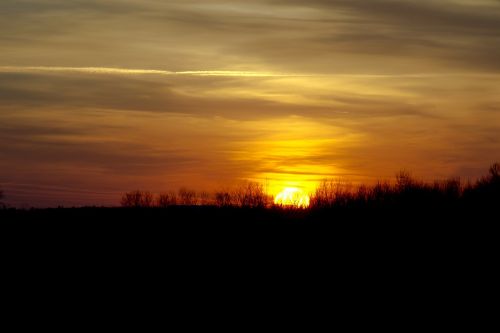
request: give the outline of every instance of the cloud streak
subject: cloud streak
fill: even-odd
[[[214,70],[203,70],[173,71],[154,69],[137,69],[121,68],[99,67],[79,67],[35,66],[0,66],[0,73],[65,73],[107,75],[147,75],[170,76],[228,77],[271,78],[289,77],[292,78],[296,77],[300,78],[315,77],[341,77],[364,78],[425,78],[448,77],[499,77],[500,73],[455,72],[429,73],[407,74],[351,74],[347,73],[329,74],[323,74],[307,73],[303,74],[248,71]]]
[[[305,75],[293,74],[288,74],[264,72],[244,71],[205,70],[191,71],[174,71],[147,69],[108,68],[106,67],[61,67],[39,66],[0,66],[0,73],[71,73],[94,74],[121,75],[151,75],[174,76],[211,76],[234,77],[297,77]]]

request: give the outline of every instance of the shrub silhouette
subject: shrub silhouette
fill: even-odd
[[[478,183],[479,186],[487,186],[493,188],[498,188],[500,185],[500,164],[498,163],[494,163],[489,169],[489,174],[485,177],[481,178]]]
[[[370,189],[369,194],[369,200],[373,202],[383,202],[388,203],[394,200],[394,190],[392,186],[387,182],[377,182],[377,183],[374,187]]]
[[[428,186],[430,190],[429,199],[433,205],[441,205],[445,204],[448,205],[457,202],[462,199],[464,191],[464,187],[461,182],[460,178],[451,178],[441,181],[435,181],[432,186],[430,185]]]
[[[236,204],[241,207],[246,207],[255,208],[257,207],[262,208],[267,206],[269,201],[262,184],[255,182],[249,182],[244,184],[237,188],[234,194],[234,200]]]
[[[215,193],[215,205],[219,207],[228,207],[233,205],[233,198],[230,192],[226,191],[219,191]]]
[[[0,189],[0,208],[4,208],[5,206],[5,205],[2,201],[4,197],[4,193],[3,190]]]
[[[491,179],[498,182],[499,180],[500,182],[500,163],[494,163],[490,168],[489,170]]]
[[[175,192],[172,192],[168,193],[160,193],[156,199],[156,206],[162,208],[164,208],[177,205],[177,196]]]
[[[214,202],[213,201],[211,197],[210,193],[206,192],[207,191],[203,191],[199,193],[199,204],[205,206],[210,205]]]
[[[488,175],[479,179],[476,184],[467,186],[464,192],[464,197],[473,204],[477,206],[492,205],[490,204],[500,205],[500,163],[496,163],[490,166]]]
[[[411,173],[406,170],[402,170],[397,173],[396,174],[396,190],[401,193],[403,193],[418,188],[422,184],[418,184],[417,181],[412,178]]]
[[[137,190],[130,192],[126,193],[122,196],[121,203],[121,207],[134,208],[147,208],[153,206],[153,195],[147,191],[143,191]]]
[[[178,203],[181,205],[189,206],[193,206],[197,204],[198,200],[196,196],[196,192],[194,190],[190,190],[186,188],[181,188],[178,193],[179,197],[178,198]]]
[[[432,184],[428,184],[417,180],[406,170],[402,170],[396,174],[394,185],[388,182],[377,182],[374,186],[360,185],[356,190],[348,183],[341,180],[325,180],[318,186],[314,195],[311,199],[311,208],[331,208],[348,207],[352,208],[375,207],[392,207],[399,206],[405,208],[416,207],[426,205],[430,207],[441,204],[457,201],[462,197],[463,189],[461,185],[460,179],[453,178]]]
[[[441,183],[440,190],[444,195],[446,197],[450,199],[457,199],[461,196],[463,188],[462,187],[460,178],[451,178]]]
[[[348,182],[341,179],[331,179],[333,180],[324,179],[318,186],[313,196],[311,197],[310,204],[312,207],[321,208],[325,208],[337,206],[341,206],[345,205],[356,197],[354,195],[352,192],[352,185]]]

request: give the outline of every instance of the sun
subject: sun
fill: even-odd
[[[274,202],[276,205],[290,207],[305,208],[309,207],[310,203],[310,197],[298,188],[294,187],[285,187],[280,193],[275,196]]]

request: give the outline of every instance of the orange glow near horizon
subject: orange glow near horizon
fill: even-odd
[[[293,187],[288,187],[283,189],[280,193],[277,194],[274,200],[274,204],[282,206],[287,207],[306,208],[310,206],[310,197],[301,190],[297,188]]]
[[[341,153],[361,140],[361,136],[356,133],[344,130],[333,125],[314,121],[303,117],[292,116],[273,119],[273,122],[263,121],[253,121],[245,124],[251,132],[258,128],[260,134],[258,138],[235,143],[235,148],[232,157],[236,164],[243,166],[250,171],[244,179],[265,184],[265,190],[268,195],[281,198],[293,193],[300,193],[309,196],[314,193],[319,183],[324,179],[340,177],[350,171],[343,168],[340,160],[336,161],[324,158],[325,155]]]

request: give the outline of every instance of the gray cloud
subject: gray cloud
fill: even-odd
[[[322,72],[393,72],[443,70],[499,70],[497,59],[500,54],[500,41],[495,31],[500,29],[500,3],[491,1],[479,6],[476,1],[465,2],[447,1],[391,1],[387,0],[365,1],[298,1],[181,1],[42,1],[3,1],[0,8],[6,14],[0,25],[0,38],[2,42],[0,61],[6,64],[38,65],[147,67],[162,68],[168,63],[171,70],[196,69],[218,69],[249,64],[256,66],[263,65],[284,70]],[[38,61],[28,55],[36,51]]]
[[[266,84],[270,79],[255,77],[202,77],[147,78],[141,75],[117,76],[106,74],[98,74],[72,73],[0,73],[0,96],[3,106],[12,108],[22,112],[23,108],[64,108],[69,109],[90,108],[123,111],[152,112],[182,114],[200,117],[221,117],[238,120],[271,119],[280,117],[296,115],[314,119],[337,120],[343,118],[357,118],[414,115],[422,117],[439,117],[439,114],[432,113],[426,105],[421,102],[417,104],[396,99],[392,96],[377,96],[355,92],[343,92],[332,90],[321,92],[310,90],[292,93],[287,91],[287,87],[274,84],[275,89],[267,92],[271,95],[289,94],[293,96],[313,97],[311,102],[301,102],[287,103],[276,99],[249,95],[235,96],[210,93],[214,90],[222,92],[233,87],[243,87],[248,90],[257,89],[266,92],[265,88],[255,88],[255,84]]]

